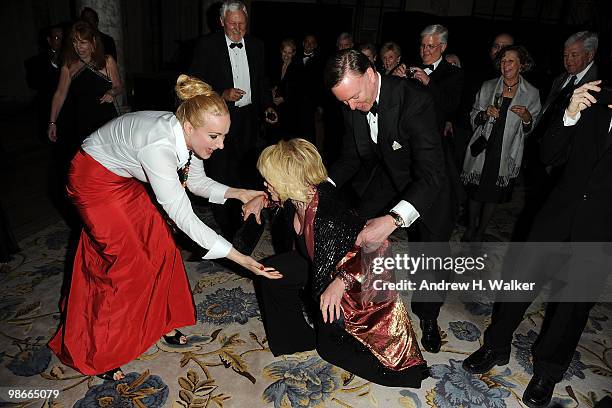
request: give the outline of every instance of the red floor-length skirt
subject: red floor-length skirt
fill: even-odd
[[[176,328],[195,324],[195,310],[192,296],[181,256],[169,228],[140,181],[115,175],[81,150],[72,161],[68,179],[68,194],[80,213],[84,226],[77,249],[69,294],[62,302],[62,323],[49,345],[62,362],[87,375],[99,374],[128,363],[143,353],[164,334]]]

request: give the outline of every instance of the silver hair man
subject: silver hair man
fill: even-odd
[[[229,12],[242,11],[248,16],[247,8],[246,8],[245,4],[240,1],[234,0],[230,0],[228,1],[224,1],[220,9],[220,16],[222,19],[224,18],[226,13]]]
[[[596,53],[598,46],[598,37],[597,33],[592,32],[588,31],[580,31],[570,36],[566,41],[564,45],[567,47],[577,42],[582,42],[585,50],[591,52]]]
[[[448,29],[444,26],[437,24],[426,26],[420,34],[421,37],[437,35],[440,42],[446,44],[448,41]]]

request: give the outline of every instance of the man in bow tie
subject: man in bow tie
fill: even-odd
[[[413,82],[393,76],[379,74],[364,54],[355,50],[338,51],[328,62],[325,71],[325,82],[337,99],[344,104],[343,114],[346,131],[344,135],[342,154],[330,169],[329,175],[332,182],[338,187],[351,184],[360,200],[356,210],[369,220],[358,238],[358,244],[367,247],[377,247],[397,228],[407,228],[413,225],[419,230],[420,242],[448,244],[448,235],[453,226],[440,206],[445,206],[449,199],[450,192],[440,134],[437,128],[433,100],[429,92]],[[423,333],[432,333],[433,339],[423,338],[422,343],[427,351],[438,352],[440,345],[437,318],[441,302],[417,305],[413,304],[413,309],[420,319]]]
[[[422,65],[409,68],[410,76],[421,83],[433,97],[437,128],[440,137],[446,165],[446,173],[450,188],[445,202],[438,204],[438,216],[446,219],[444,223],[450,227],[439,237],[440,241],[449,242],[459,210],[460,204],[465,194],[460,179],[455,157],[462,157],[470,134],[457,125],[463,122],[460,116],[460,107],[463,95],[464,77],[463,70],[450,64],[443,56],[448,44],[448,29],[441,25],[435,24],[425,27],[421,33],[420,54]],[[422,316],[423,343],[426,349],[433,350],[439,349],[441,341],[437,325],[432,324],[437,318],[442,301],[432,302],[423,302],[418,293],[413,299],[413,309],[417,315]],[[451,275],[444,271],[438,271],[435,275],[436,280],[449,279]],[[413,239],[424,240],[417,235]],[[450,251],[450,247],[443,250]]]
[[[300,127],[303,137],[308,140],[316,141],[316,130],[315,126],[316,120],[316,115],[320,114],[324,89],[321,81],[323,66],[318,48],[317,38],[313,35],[308,33],[303,40],[303,51],[301,54],[301,61],[303,65],[302,76],[300,116]]]
[[[255,164],[258,155],[257,148],[258,133],[261,118],[272,124],[278,119],[272,105],[272,95],[266,79],[264,68],[264,47],[262,42],[246,34],[248,21],[247,9],[240,0],[225,0],[220,10],[220,20],[224,31],[214,33],[199,40],[195,50],[191,71],[195,75],[212,86],[226,101],[230,112],[231,126],[225,141],[225,148],[208,160],[206,171],[208,175],[225,184],[251,188],[259,188]],[[243,253],[252,253],[262,231],[254,220],[249,220],[243,227],[240,206],[223,206],[211,204],[214,216],[222,231],[223,236],[231,242]]]
[[[433,95],[436,107],[436,114],[439,127],[443,132],[445,122],[451,121],[460,104],[464,82],[464,73],[461,69],[450,64],[442,56],[448,45],[448,29],[441,25],[436,24],[425,27],[421,34],[420,56],[423,63],[419,66],[414,66],[409,68],[412,77],[428,88]]]

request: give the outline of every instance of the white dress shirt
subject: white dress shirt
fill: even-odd
[[[229,54],[232,70],[232,74],[234,87],[245,91],[245,94],[239,100],[235,102],[235,107],[243,107],[252,103],[252,98],[250,82],[249,66],[246,51],[246,46],[243,38],[239,41],[243,45],[242,48],[234,47],[233,49],[229,47],[233,42],[229,37],[225,36]]]
[[[391,211],[397,213],[404,220],[403,227],[409,227],[420,215],[414,206],[405,200],[402,200],[394,206]],[[368,112],[366,116],[370,131],[370,135],[373,142],[377,145],[378,127],[378,115]],[[376,99],[376,103],[379,104],[381,84],[381,74],[377,72],[378,80],[378,86]],[[336,184],[332,180],[328,178],[328,181],[335,185]]]
[[[126,114],[108,123],[85,139],[82,146],[83,150],[112,173],[122,177],[135,178],[145,183],[150,183],[157,200],[176,225],[198,244],[209,251],[203,259],[225,258],[233,246],[200,220],[193,211],[190,201],[178,178],[177,171],[187,163],[189,156],[182,127],[175,115],[169,112],[143,111]],[[190,164],[187,187],[192,193],[209,199],[209,202],[223,204],[228,187],[209,178],[205,174],[202,160],[193,155]]]

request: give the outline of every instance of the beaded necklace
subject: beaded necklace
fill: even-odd
[[[178,170],[179,179],[183,188],[186,188],[189,173],[190,165],[193,153],[193,151],[189,150],[189,157],[187,163],[182,168]]]

